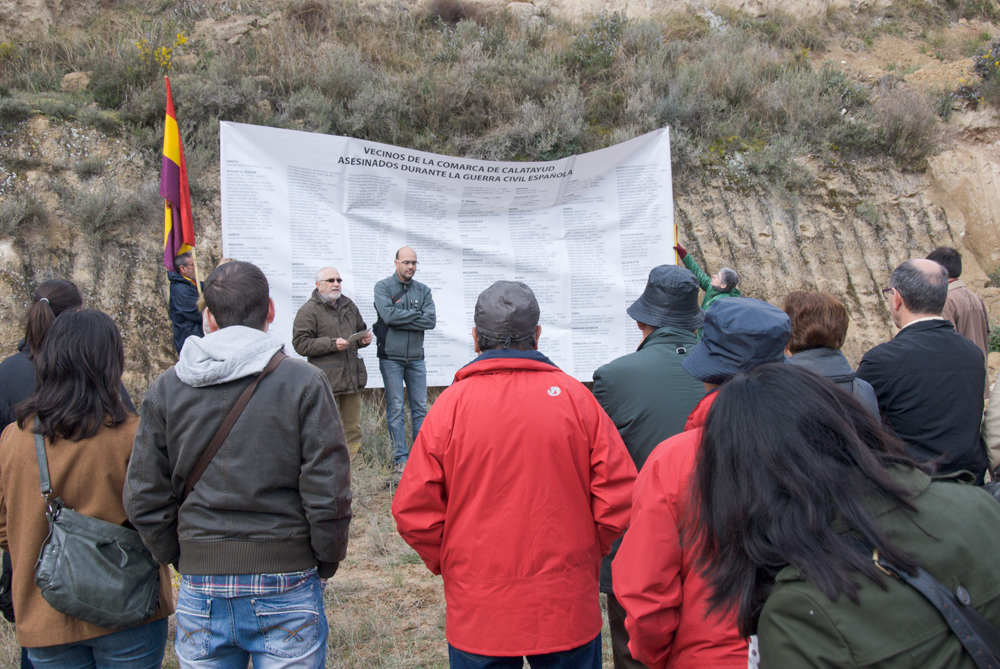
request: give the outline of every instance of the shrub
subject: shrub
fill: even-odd
[[[80,191],[72,199],[67,208],[70,214],[80,222],[82,228],[91,233],[105,233],[117,228],[133,228],[138,225],[151,224],[161,216],[162,204],[157,184],[147,183],[136,191],[127,191],[111,184],[98,184]]]
[[[939,133],[935,112],[924,95],[897,86],[882,91],[875,105],[875,114],[877,121],[879,142],[901,169],[922,169],[926,167],[926,159],[937,149]]]
[[[579,34],[573,41],[566,56],[566,61],[590,78],[604,76],[612,65],[619,51],[624,32],[628,19],[623,12],[603,12],[596,17],[587,29]]]
[[[25,120],[31,116],[32,110],[31,106],[20,100],[12,98],[2,98],[0,101],[0,126],[11,126]]]
[[[0,235],[9,236],[23,229],[40,223],[45,220],[45,209],[41,202],[28,192],[24,191],[7,196],[0,204]]]
[[[90,107],[86,107],[77,113],[77,118],[80,122],[93,127],[103,132],[108,135],[116,135],[119,129],[119,123],[114,114],[106,112]]]
[[[88,180],[94,177],[100,176],[104,171],[106,166],[103,160],[91,158],[86,158],[76,162],[73,166],[73,170],[81,180]]]

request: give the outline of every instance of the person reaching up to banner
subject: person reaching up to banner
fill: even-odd
[[[736,287],[739,281],[739,274],[734,270],[725,266],[712,276],[708,276],[689,255],[685,248],[678,243],[673,247],[684,266],[692,272],[698,280],[701,289],[705,291],[705,296],[702,303],[702,309],[707,310],[713,303],[722,298],[729,297],[740,297],[741,293]]]

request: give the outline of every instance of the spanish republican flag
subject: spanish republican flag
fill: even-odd
[[[163,257],[166,268],[175,272],[174,259],[177,255],[192,250],[195,245],[191,203],[186,164],[171,93],[169,78],[165,76],[166,86],[166,113],[164,135],[160,193],[165,199],[165,232]]]

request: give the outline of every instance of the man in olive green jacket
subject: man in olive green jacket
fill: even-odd
[[[645,292],[626,311],[635,321],[644,336],[636,351],[612,361],[594,372],[594,396],[613,421],[637,469],[641,469],[649,455],[659,443],[683,431],[687,417],[704,395],[704,385],[682,368],[681,363],[698,342],[695,332],[703,325],[703,312],[698,306],[698,283],[690,271],[674,265],[661,265],[650,272]],[[600,588],[607,596],[614,669],[643,669],[644,665],[633,658],[628,649],[629,638],[624,626],[625,612],[613,594],[611,564],[621,543],[621,537],[612,545],[611,553],[602,560]]]
[[[727,267],[722,268],[714,275],[710,277],[704,272],[681,245],[677,244],[674,248],[685,267],[693,273],[705,294],[702,304],[702,309],[706,310],[716,301],[725,297],[740,297],[741,294],[737,287],[739,276],[735,270]]]
[[[355,303],[342,294],[342,278],[335,267],[325,267],[316,274],[316,287],[311,297],[299,310],[294,321],[292,342],[295,351],[324,371],[333,391],[351,455],[355,455],[362,442],[362,435],[360,427],[361,391],[367,383],[367,373],[364,361],[359,357],[358,349],[370,345],[372,334],[368,331],[358,341],[350,342],[350,337],[356,333],[366,331],[367,327]]]
[[[835,603],[791,566],[778,572],[775,585],[764,605],[758,628],[761,667],[847,667],[975,669],[976,665],[938,611],[916,589],[888,575],[883,578],[885,590],[863,575],[857,575],[859,605],[842,594]],[[995,626],[1000,627],[1000,574],[996,566],[1000,548],[1000,506],[987,493],[973,486],[952,482],[932,482],[923,472],[897,467],[891,470],[897,481],[912,492],[915,512],[883,500],[872,509],[888,538],[952,592],[961,584],[970,597],[972,606]],[[846,533],[846,526],[841,520],[834,525]]]

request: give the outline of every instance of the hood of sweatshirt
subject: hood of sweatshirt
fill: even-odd
[[[176,376],[184,383],[193,387],[202,387],[222,384],[261,372],[275,353],[283,347],[282,342],[259,330],[242,326],[230,326],[201,337],[188,337],[175,367]]]

